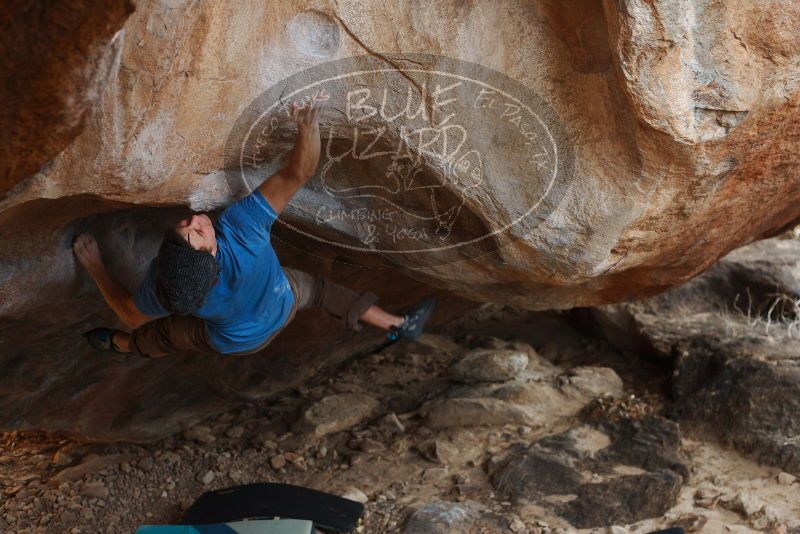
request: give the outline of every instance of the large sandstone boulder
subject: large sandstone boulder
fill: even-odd
[[[79,331],[111,319],[98,294],[74,260],[69,245],[77,230],[95,231],[117,278],[133,289],[155,251],[160,230],[176,218],[178,209],[215,210],[244,194],[279,165],[294,135],[284,112],[290,100],[323,99],[323,157],[319,172],[276,228],[283,260],[365,286],[383,284],[390,302],[405,302],[435,286],[475,299],[504,300],[538,309],[607,303],[656,293],[689,279],[735,247],[779,231],[800,218],[798,43],[800,8],[791,0],[760,3],[679,3],[663,0],[390,3],[342,2],[329,6],[282,2],[232,3],[140,0],[131,16],[126,2],[80,3],[87,13],[51,8],[41,17],[27,16],[20,1],[3,15],[1,50],[4,72],[2,117],[16,128],[3,138],[0,186],[0,353],[1,427],[48,427],[106,436],[151,436],[246,396],[275,393],[320,366],[336,342],[302,335],[243,363],[190,356],[147,364],[98,359],[80,343]],[[53,79],[69,81],[55,96]],[[181,401],[179,407],[162,402],[166,395]]]
[[[132,0],[74,0],[34,2],[13,0],[6,2],[0,16],[0,122],[3,126],[0,130],[0,200],[17,183],[36,173],[71,142],[82,130],[92,111],[101,99],[106,86],[117,74],[124,37],[123,24],[133,9]]]

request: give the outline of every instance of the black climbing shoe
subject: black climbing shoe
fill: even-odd
[[[125,352],[119,349],[113,341],[113,336],[118,330],[100,327],[91,330],[83,334],[91,346],[97,350],[105,352],[111,352],[119,354],[129,355],[133,353],[130,352]]]
[[[421,334],[426,323],[434,309],[436,300],[432,297],[427,297],[416,305],[403,316],[404,322],[399,326],[392,326],[387,333],[388,340],[395,341],[402,337],[413,341],[417,339]]]

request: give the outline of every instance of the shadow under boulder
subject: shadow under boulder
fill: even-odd
[[[123,327],[104,301],[93,281],[76,260],[71,249],[73,235],[87,231],[96,237],[110,274],[131,292],[136,290],[152,258],[156,255],[164,230],[182,217],[185,208],[131,208],[88,197],[36,202],[20,208],[0,231],[0,238],[18,237],[24,245],[0,251],[0,264],[9,266],[0,278],[0,431],[35,429],[69,432],[86,439],[109,441],[151,441],[173,434],[203,419],[247,401],[273,396],[299,386],[326,366],[334,366],[355,355],[367,353],[386,343],[382,332],[368,327],[358,334],[347,329],[343,323],[317,310],[303,310],[268,348],[250,356],[224,356],[187,352],[153,360],[104,354],[91,349],[80,334],[96,326]],[[324,261],[276,242],[277,255],[283,263],[325,276],[360,291],[373,290],[389,310],[401,309],[434,290],[391,269],[361,269],[337,262]],[[475,305],[456,298],[442,297],[435,319],[459,313]],[[48,224],[45,229],[27,223],[35,219]],[[107,213],[85,216],[103,209]]]

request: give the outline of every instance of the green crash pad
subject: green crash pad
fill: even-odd
[[[233,522],[221,524],[191,526],[187,525],[152,525],[142,526],[137,529],[135,534],[311,534],[314,530],[312,521],[289,519],[276,519],[274,520],[254,520]]]

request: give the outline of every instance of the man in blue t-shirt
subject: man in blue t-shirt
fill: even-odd
[[[377,298],[371,293],[360,294],[342,286],[298,270],[281,267],[270,241],[271,226],[293,196],[315,172],[320,156],[319,107],[312,104],[304,107],[292,106],[292,116],[298,127],[298,137],[285,166],[253,192],[226,208],[214,224],[207,215],[196,214],[167,231],[156,258],[150,264],[145,279],[133,295],[111,278],[104,267],[98,245],[90,234],[81,234],[73,245],[76,256],[95,281],[107,302],[132,333],[98,327],[85,334],[90,344],[98,349],[152,358],[189,350],[227,354],[249,354],[261,350],[290,322],[297,310],[316,307],[344,320],[356,330],[364,323],[383,329],[391,341],[400,338],[417,339],[434,306],[433,299],[425,299],[402,317],[392,314],[375,305]]]

